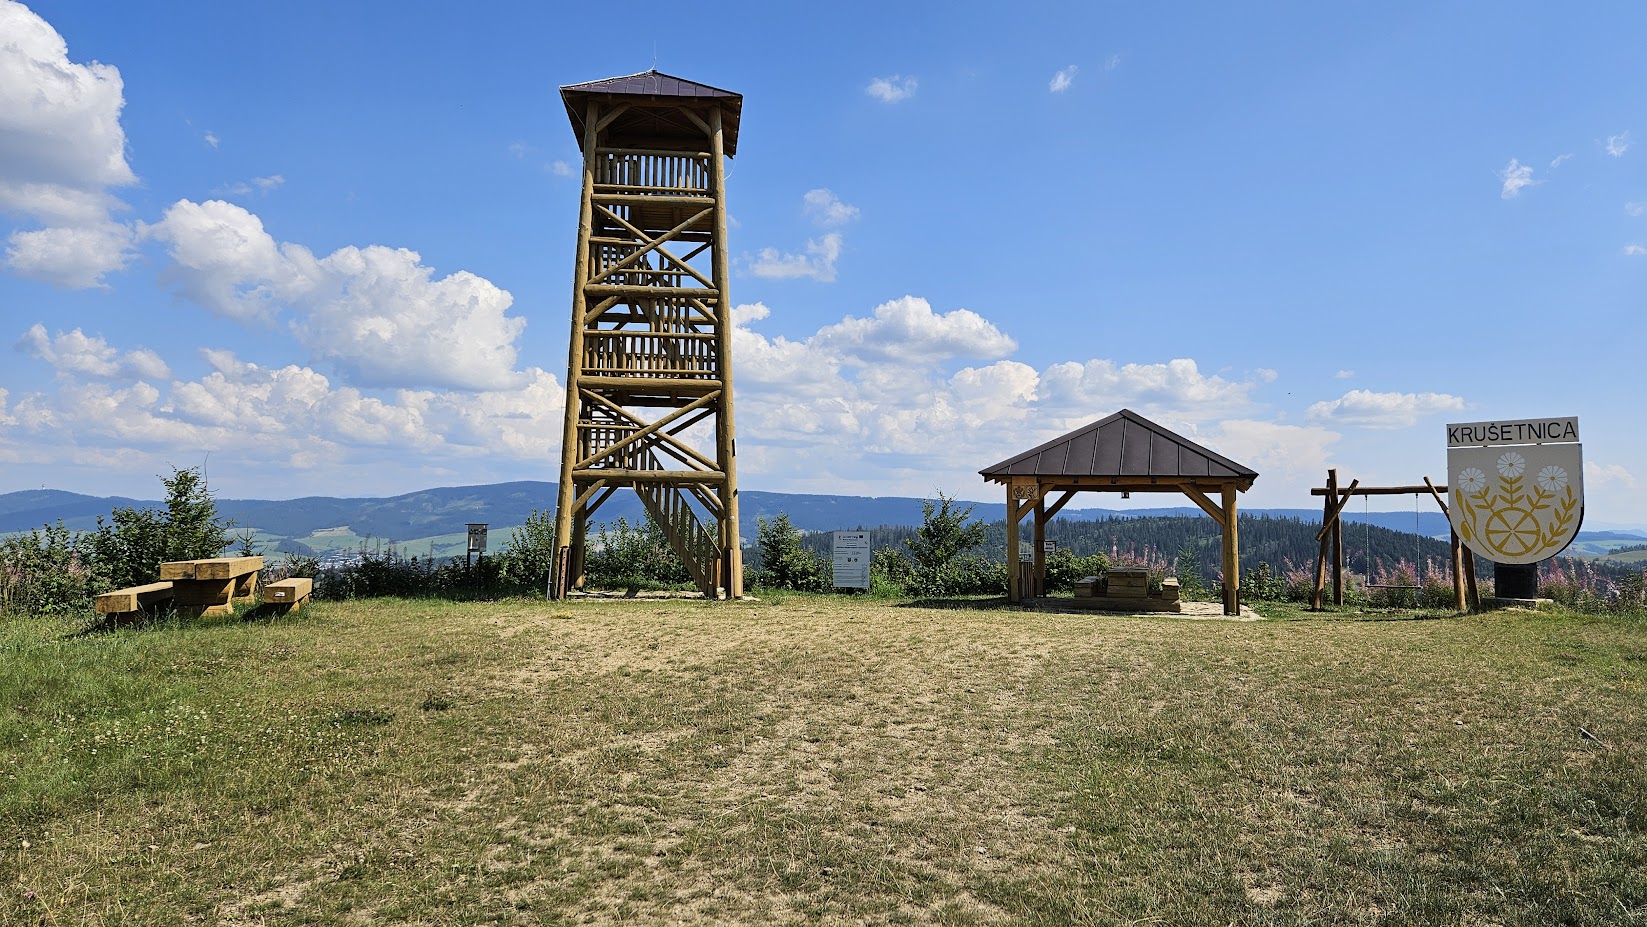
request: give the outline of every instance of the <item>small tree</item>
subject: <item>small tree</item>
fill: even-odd
[[[227,525],[218,518],[215,503],[198,468],[179,470],[174,467],[171,478],[161,478],[166,490],[166,507],[163,556],[166,562],[217,557],[230,542],[226,534]]]
[[[218,518],[215,503],[197,469],[174,470],[170,478],[160,478],[166,490],[166,510],[125,508],[114,509],[107,522],[99,515],[97,529],[89,535],[88,548],[100,583],[109,589],[155,582],[160,564],[165,562],[217,557],[229,542],[225,524]]]
[[[800,530],[794,527],[784,512],[770,521],[758,517],[757,545],[761,562],[755,581],[764,588],[810,591],[824,591],[833,579],[827,573],[827,565],[813,552],[802,545]]]
[[[961,573],[976,572],[951,569],[959,557],[983,543],[986,529],[981,521],[970,521],[975,506],[957,507],[956,500],[939,491],[937,500],[923,501],[923,523],[914,537],[906,540],[905,545],[912,561],[911,578],[925,593],[935,595],[974,591]]]

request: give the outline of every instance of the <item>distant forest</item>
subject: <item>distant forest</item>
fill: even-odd
[[[1054,519],[1047,527],[1047,538],[1078,557],[1100,552],[1113,557],[1171,563],[1183,552],[1194,551],[1205,583],[1212,584],[1220,567],[1220,530],[1209,517],[1165,516],[1087,520]],[[1242,573],[1265,561],[1277,574],[1290,569],[1313,569],[1319,546],[1314,536],[1320,525],[1293,518],[1243,515],[1238,523]],[[1403,562],[1419,564],[1422,571],[1447,571],[1448,542],[1364,524],[1349,524],[1345,532],[1346,571],[1364,575],[1370,561],[1373,574]],[[849,529],[868,532],[872,549],[900,546],[918,530],[910,525]],[[986,525],[986,541],[976,554],[995,561],[1004,560],[1005,522],[1000,519]],[[814,532],[803,537],[803,544],[827,558],[831,554],[832,532]],[[1020,540],[1030,541],[1030,520],[1026,518],[1020,528]],[[1477,568],[1488,576],[1492,567],[1481,560]]]

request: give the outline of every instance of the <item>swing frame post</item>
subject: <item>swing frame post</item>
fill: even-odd
[[[1415,536],[1417,536],[1418,506],[1416,497],[1427,493],[1433,497],[1445,516],[1450,512],[1444,498],[1448,487],[1436,485],[1427,475],[1422,486],[1376,486],[1360,487],[1357,479],[1344,488],[1339,488],[1336,467],[1328,470],[1326,485],[1312,488],[1311,495],[1324,496],[1323,524],[1316,536],[1320,546],[1312,608],[1320,610],[1324,598],[1329,547],[1333,563],[1334,605],[1342,605],[1343,589],[1343,531],[1341,514],[1350,499],[1357,495],[1368,497],[1375,495],[1415,495]],[[1455,604],[1460,612],[1479,610],[1473,556],[1453,531],[1450,540],[1449,572],[1452,580]],[[1418,585],[1404,588],[1422,589],[1421,575]]]

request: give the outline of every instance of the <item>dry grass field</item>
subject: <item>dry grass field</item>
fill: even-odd
[[[798,596],[730,605],[685,600],[467,603],[384,601],[313,605],[306,615],[75,635],[48,621],[0,623],[0,924],[773,924],[1618,924],[1647,922],[1647,625],[1525,611],[1407,621],[1401,616],[1238,622],[1055,614]]]

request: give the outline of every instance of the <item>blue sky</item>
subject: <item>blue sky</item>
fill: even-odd
[[[744,489],[996,498],[975,471],[1063,431],[1128,406],[1261,471],[1246,505],[1305,507],[1328,466],[1370,485],[1446,478],[1444,423],[1577,414],[1585,443],[1588,524],[1647,524],[1640,371],[1647,274],[1647,72],[1639,64],[1647,9],[1636,4],[868,5],[721,4],[689,17],[678,4],[625,4],[610,25],[593,5],[495,4],[0,4],[0,492],[42,487],[154,497],[161,472],[205,462],[223,496],[388,495],[431,486],[556,477],[576,213],[576,148],[557,86],[652,68],[745,94],[739,154],[729,167],[740,475]]]

